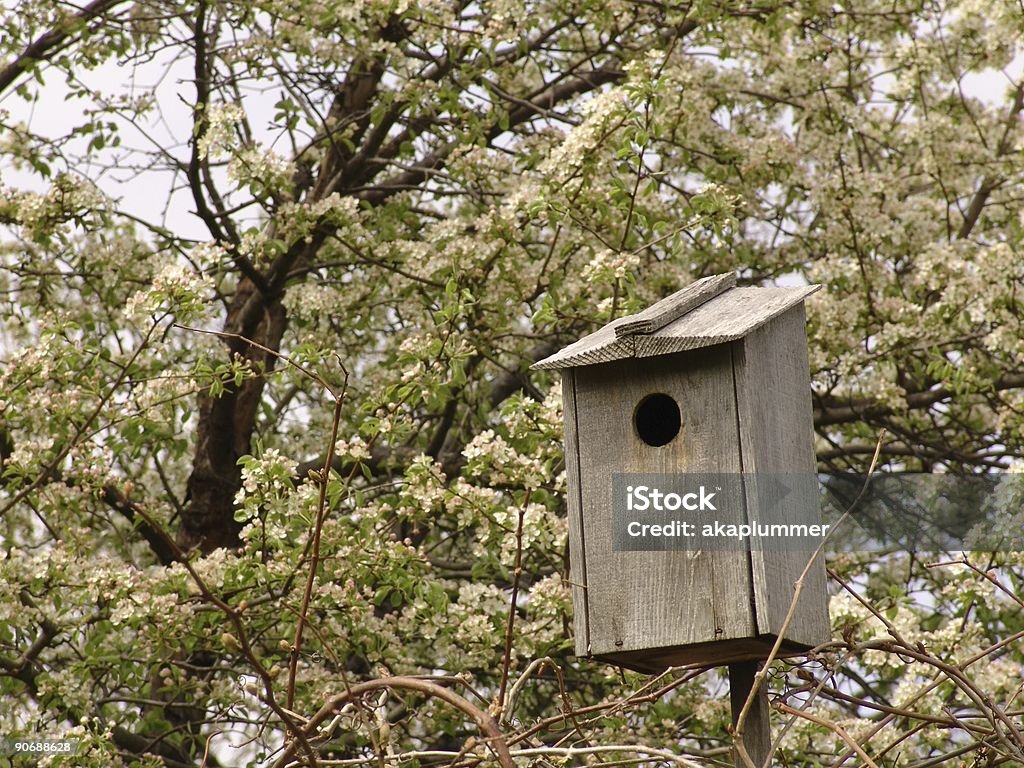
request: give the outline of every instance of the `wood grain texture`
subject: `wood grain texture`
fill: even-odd
[[[640,312],[624,319],[614,327],[616,338],[640,334],[649,334],[659,330],[671,322],[736,285],[736,277],[734,273],[725,273],[702,278]]]
[[[586,566],[590,652],[599,657],[625,659],[634,651],[664,649],[668,658],[679,659],[666,651],[674,647],[718,641],[718,651],[726,653],[720,642],[756,636],[756,626],[749,596],[753,591],[748,554],[742,551],[704,552],[667,551],[615,552],[612,547],[612,473],[619,472],[686,473],[740,471],[730,350],[726,346],[641,361],[622,361],[576,370],[575,409],[580,458],[579,471]],[[660,447],[649,446],[637,437],[633,424],[634,409],[645,396],[658,392],[671,395],[681,407],[682,431],[672,442]],[[643,657],[629,665],[646,669]]]
[[[576,379],[574,369],[569,369],[562,372],[565,445],[565,456],[567,483],[567,501],[570,578],[572,590],[574,617],[574,638],[576,654],[582,656],[589,655],[589,610],[587,596],[587,585],[588,581],[585,552],[586,530],[584,526],[579,464],[580,450],[577,428]]]
[[[748,515],[757,514],[759,522],[771,524],[810,520],[820,524],[816,490],[812,411],[804,309],[800,303],[733,345],[736,380],[736,392],[744,473],[755,476],[756,483],[746,483]],[[778,635],[794,594],[794,584],[814,552],[753,549],[751,553],[758,632]],[[792,641],[812,647],[830,639],[826,574],[823,557],[819,555],[808,573],[797,612],[784,635]],[[766,496],[775,477],[791,489],[776,504]]]
[[[770,711],[766,685],[762,683],[755,695],[753,703],[745,722],[742,736],[744,745],[751,760],[756,766],[763,766],[767,760],[771,750]],[[736,725],[741,711],[752,690],[759,665],[756,661],[749,661],[729,665],[730,699],[732,725]],[[747,764],[737,752],[735,756],[735,765],[739,768],[745,768]]]
[[[705,302],[653,333],[618,337],[616,328],[631,322],[633,316],[616,320],[534,365],[533,369],[556,369],[587,366],[631,358],[645,358],[698,349],[738,340],[749,334],[770,320],[802,302],[821,286],[813,285],[800,288],[732,288]]]
[[[623,318],[607,325],[550,356],[534,364],[531,368],[536,370],[547,369],[560,369],[590,365],[632,357],[635,346],[633,337],[615,339],[615,324],[629,318]]]
[[[776,638],[767,634],[756,637],[716,641],[704,643],[662,647],[654,649],[644,649],[628,652],[602,654],[594,658],[633,670],[650,674],[660,674],[669,667],[683,664],[726,665],[744,661],[765,659],[773,647]],[[807,651],[806,646],[783,641],[778,658],[802,655]]]

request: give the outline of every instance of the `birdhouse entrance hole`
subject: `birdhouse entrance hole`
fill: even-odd
[[[681,419],[679,407],[675,400],[667,394],[661,393],[656,393],[646,396],[637,406],[634,416],[634,422],[637,433],[641,440],[648,445],[656,447],[664,446],[673,440],[679,433],[681,426]]]

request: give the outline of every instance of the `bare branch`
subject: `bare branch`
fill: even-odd
[[[906,409],[899,409],[867,399],[859,399],[817,398],[819,405],[814,410],[814,422],[816,427],[861,421],[870,421],[899,413],[905,410],[920,410],[954,397],[956,393],[948,388],[942,386],[932,389],[906,394]],[[993,381],[987,391],[996,392],[1024,387],[1024,374],[1006,374]]]
[[[0,72],[0,93],[4,92],[25,72],[35,64],[45,61],[75,41],[77,32],[86,24],[101,15],[126,2],[126,0],[94,0],[76,14],[65,20],[62,24],[47,31],[27,46],[23,52],[13,61],[7,64]]]
[[[984,177],[973,197],[964,216],[964,220],[958,234],[958,239],[965,239],[970,235],[978,220],[991,193],[997,189],[1005,180],[995,175],[991,174]],[[1003,133],[996,149],[995,155],[997,159],[1003,157],[1012,147],[1013,130],[1024,107],[1024,80],[1015,88],[1014,97],[1006,122]]]

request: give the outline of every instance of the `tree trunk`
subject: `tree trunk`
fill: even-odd
[[[218,548],[238,546],[242,524],[234,520],[235,497],[241,486],[241,474],[238,459],[249,452],[259,406],[266,380],[266,374],[244,380],[240,387],[228,381],[223,392],[217,399],[204,392],[199,397],[199,420],[193,469],[188,482],[188,502],[185,507],[178,542],[185,549],[196,549],[205,554]],[[279,299],[268,300],[247,278],[240,283],[224,325],[224,331],[244,337],[273,350],[278,350],[287,323],[285,310]],[[276,357],[238,338],[226,338],[225,344],[232,357],[242,357],[252,362],[254,368],[269,374],[275,366]]]

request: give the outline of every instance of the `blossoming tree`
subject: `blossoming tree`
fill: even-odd
[[[728,758],[732,743],[717,672],[684,668],[651,680],[571,657],[558,383],[527,367],[556,348],[701,276],[736,269],[747,284],[821,282],[808,305],[818,454],[823,469],[865,469],[875,453],[894,469],[971,472],[1012,469],[1024,442],[1021,222],[1022,8],[1011,3],[559,0],[457,2],[282,0],[18,0],[0,15],[0,542],[0,738],[77,738],[77,753],[43,758],[64,765],[475,765],[483,762],[712,765]],[[775,746],[787,765],[997,765],[1024,762],[1020,677],[1024,631],[1020,555],[971,553],[949,558],[838,556],[832,560],[834,641],[806,658],[773,665]],[[1000,488],[1012,508],[1022,492],[1010,474]]]

